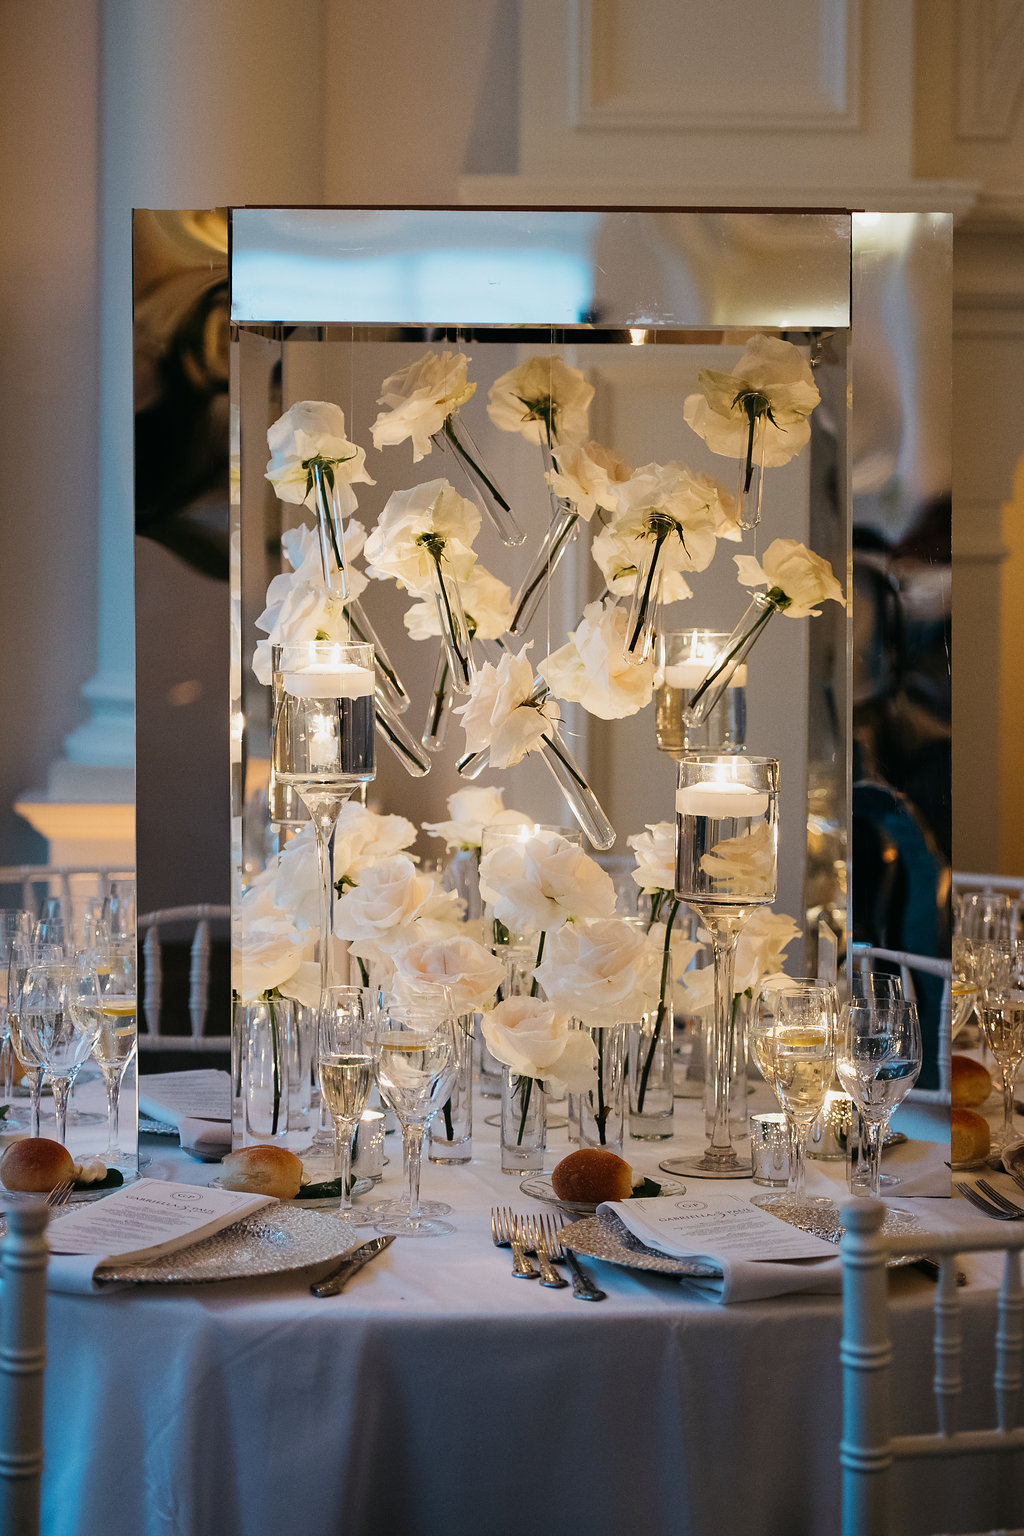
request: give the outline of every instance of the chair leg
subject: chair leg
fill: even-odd
[[[843,1375],[844,1410],[840,1458],[842,1469],[842,1536],[886,1536],[888,1469],[893,1459],[887,1445],[889,1434],[889,1372],[892,1354],[888,1330],[886,1255],[876,1240],[886,1212],[878,1202],[857,1201],[842,1208],[846,1231],[842,1245],[843,1271],[843,1331],[840,1352]]]
[[[49,1210],[42,1204],[8,1210],[8,1233],[0,1257],[3,1303],[0,1313],[0,1530],[13,1536],[33,1536],[39,1530],[41,1477],[43,1464],[43,1378],[45,1363],[45,1276],[48,1253],[45,1230]]]

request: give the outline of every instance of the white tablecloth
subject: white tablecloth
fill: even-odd
[[[457,1233],[447,1238],[397,1241],[333,1300],[310,1297],[310,1272],[244,1283],[134,1289],[99,1297],[50,1296],[44,1536],[393,1536],[503,1536],[522,1527],[590,1536],[803,1536],[838,1533],[839,1298],[795,1296],[725,1308],[684,1298],[672,1279],[587,1261],[610,1297],[594,1305],[510,1276],[510,1255],[490,1244],[491,1204],[529,1205],[514,1181],[498,1172],[497,1131],[481,1123],[497,1104],[478,1100],[474,1162],[458,1169],[424,1165],[424,1193],[451,1201]],[[957,1528],[948,1478],[927,1467],[899,1475],[894,1528],[904,1534]],[[917,1272],[894,1273],[897,1358],[928,1335],[934,1287]],[[899,1380],[897,1422],[905,1429],[929,1427],[928,1367]],[[985,1525],[1009,1521],[1006,1493],[984,1465],[955,1473],[963,1498],[988,1488]],[[205,1181],[217,1172],[151,1138],[149,1176]],[[992,1270],[980,1259],[964,1296],[968,1345],[992,1306]],[[961,1199],[910,1202],[937,1226],[984,1222]],[[627,1156],[652,1174],[669,1145],[633,1142]],[[397,1193],[401,1149],[390,1140],[384,1193]],[[548,1168],[567,1150],[562,1131],[552,1138]],[[824,1165],[814,1166],[811,1181],[826,1187]],[[695,1127],[682,1149],[702,1145]]]

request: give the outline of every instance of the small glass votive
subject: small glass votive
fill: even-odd
[[[758,1185],[769,1187],[784,1187],[788,1185],[790,1166],[790,1138],[785,1115],[780,1112],[752,1114],[749,1118],[753,1180]]]
[[[363,1114],[357,1127],[352,1149],[352,1173],[355,1178],[368,1178],[377,1183],[382,1177],[384,1166],[385,1115],[382,1111],[367,1109]]]
[[[848,1094],[830,1090],[826,1095],[825,1105],[811,1132],[808,1144],[808,1155],[815,1159],[840,1161],[847,1158],[849,1136],[853,1113],[853,1101]]]

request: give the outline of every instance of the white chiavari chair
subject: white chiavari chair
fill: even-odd
[[[40,1518],[40,1489],[43,1464],[43,1378],[46,1359],[45,1338],[45,1289],[48,1252],[45,1233],[49,1209],[40,1201],[7,1211],[8,1232],[0,1249],[0,1531],[11,1536],[37,1536]]]
[[[843,1275],[843,1326],[840,1353],[843,1382],[843,1423],[840,1457],[842,1472],[842,1536],[901,1536],[890,1520],[892,1503],[890,1480],[894,1462],[926,1460],[932,1463],[970,1456],[1024,1456],[1024,1428],[1019,1424],[1024,1340],[1024,1292],[1021,1281],[1020,1254],[1024,1246],[1024,1229],[1011,1223],[992,1224],[993,1230],[945,1237],[922,1233],[886,1238],[879,1232],[886,1210],[878,1201],[856,1200],[842,1209],[846,1231],[841,1244]],[[886,1262],[893,1253],[936,1257],[941,1265],[934,1306],[932,1378],[935,1406],[934,1430],[922,1433],[893,1433],[891,1406],[892,1349]],[[960,1427],[963,1394],[963,1304],[957,1282],[957,1255],[970,1252],[1005,1252],[1003,1275],[996,1306],[992,1426]],[[1005,1536],[1021,1536],[1004,1528]]]
[[[159,910],[140,916],[138,920],[141,965],[139,1023],[139,1053],[156,1050],[190,1051],[198,1054],[230,1050],[227,1016],[222,1021],[226,1032],[219,1034],[206,1034],[210,1004],[210,976],[212,947],[216,930],[226,938],[230,932],[231,909],[229,905],[199,904]],[[169,931],[176,935],[191,933],[188,970],[188,1015],[190,1028],[188,1033],[161,1032],[161,1022],[165,1009],[164,984],[164,947]]]

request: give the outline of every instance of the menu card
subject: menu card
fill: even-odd
[[[204,1120],[230,1122],[230,1075],[227,1071],[199,1070],[140,1075],[138,1085],[139,1108],[142,1112],[179,1129],[182,1118],[195,1118]]]
[[[185,1248],[231,1225],[257,1209],[278,1203],[269,1197],[144,1178],[93,1204],[82,1206],[69,1215],[52,1222],[48,1230],[49,1247],[56,1254],[102,1255],[99,1264],[115,1258],[127,1261],[148,1260]]]
[[[825,1258],[836,1259],[835,1246],[800,1229],[735,1195],[703,1191],[678,1197],[645,1198],[604,1204],[600,1209],[612,1210],[627,1228],[647,1246],[671,1257],[700,1259],[721,1263],[728,1261],[770,1261]]]

